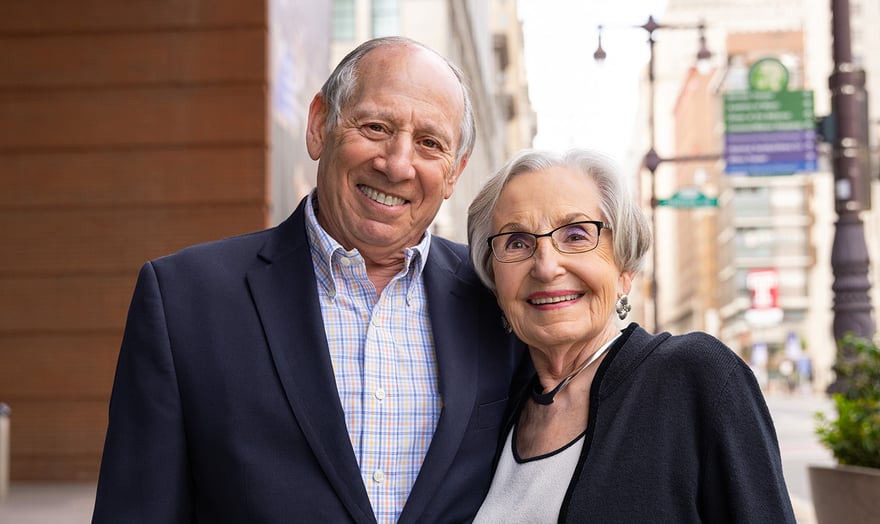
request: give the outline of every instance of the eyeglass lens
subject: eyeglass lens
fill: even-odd
[[[501,261],[516,261],[528,259],[535,251],[540,237],[550,236],[556,249],[563,253],[579,253],[588,251],[595,248],[598,242],[600,228],[598,224],[590,222],[583,222],[564,225],[548,233],[538,235],[525,232],[513,232],[497,236],[492,239],[492,251]]]

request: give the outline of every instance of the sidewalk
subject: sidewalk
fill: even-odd
[[[792,496],[791,500],[796,520],[798,524],[816,524],[815,513],[811,501],[794,496]]]
[[[65,483],[31,482],[11,482],[7,498],[0,502],[0,523],[5,524],[88,524],[91,520],[96,486],[94,482]]]

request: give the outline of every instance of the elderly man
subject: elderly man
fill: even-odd
[[[496,302],[475,277],[465,246],[431,235],[427,229],[465,167],[474,142],[473,113],[460,71],[436,52],[403,37],[369,40],[344,58],[310,105],[306,142],[311,157],[317,161],[317,187],[284,223],[265,231],[192,247],[144,265],[137,283],[120,352],[93,522],[183,523],[364,522],[459,522],[471,519],[488,489],[493,458],[510,387],[523,354],[521,346],[500,327]]]

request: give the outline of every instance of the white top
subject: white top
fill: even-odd
[[[526,460],[519,460],[513,450],[513,430],[508,434],[502,454],[489,491],[475,519],[473,524],[490,524],[494,523],[517,524],[557,523],[562,502],[572,478],[584,441],[583,434],[562,448],[551,453]]]

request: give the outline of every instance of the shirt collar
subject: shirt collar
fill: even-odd
[[[319,205],[316,189],[307,196],[306,209],[306,227],[313,260],[318,275],[325,274],[327,278],[325,283],[331,296],[335,295],[334,270],[334,262],[339,263],[340,258],[346,258],[354,262],[364,264],[363,258],[356,248],[348,251],[335,239],[318,223],[317,216]],[[395,278],[409,278],[406,285],[408,297],[413,283],[420,280],[429,251],[432,236],[430,231],[426,231],[417,245],[405,248],[404,257],[404,267]]]

